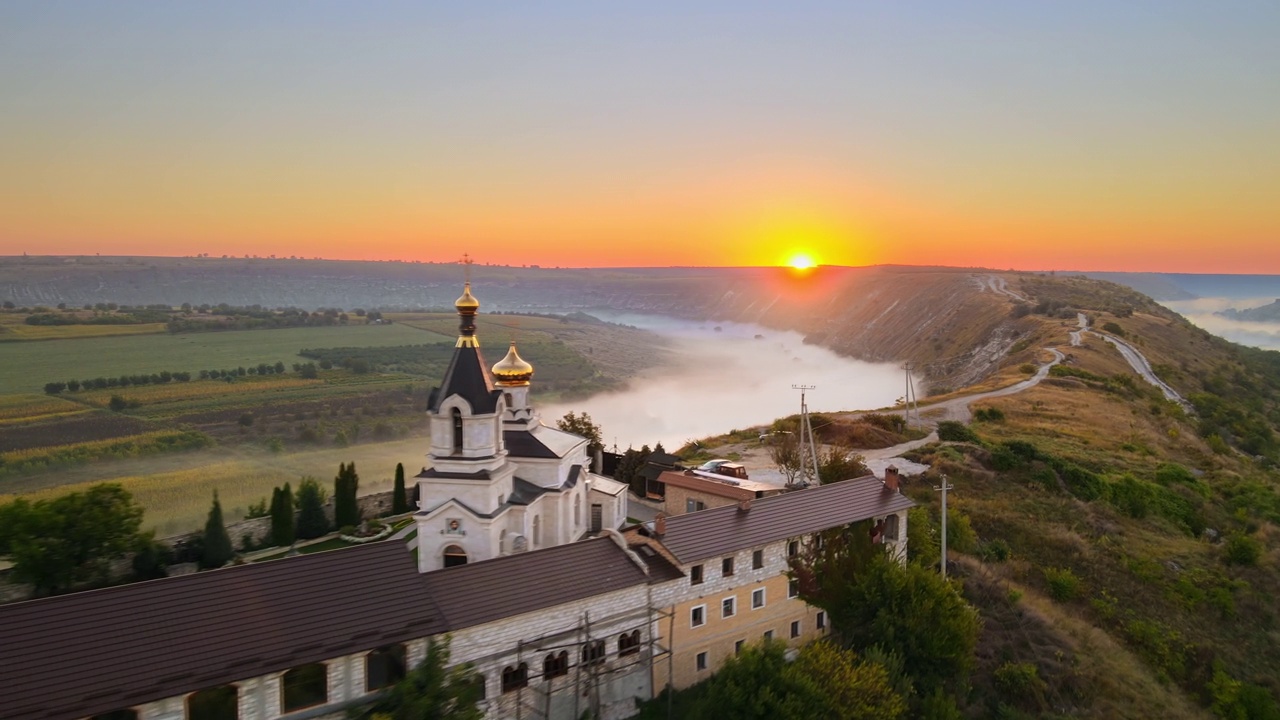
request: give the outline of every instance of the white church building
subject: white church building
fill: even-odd
[[[606,529],[617,529],[627,518],[627,485],[590,471],[589,440],[544,424],[529,400],[534,367],[519,356],[514,340],[504,358],[490,368],[483,358],[474,322],[479,306],[467,281],[463,295],[454,303],[460,317],[459,334],[453,357],[439,385],[430,396],[430,436],[429,465],[416,477],[418,564],[422,572],[573,542]]]

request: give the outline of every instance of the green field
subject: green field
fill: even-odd
[[[387,325],[363,325],[328,327],[103,337],[0,344],[0,394],[40,392],[46,382],[132,374],[230,368],[283,361],[288,365],[301,360],[297,355],[298,350],[311,347],[359,346],[364,347],[417,344],[449,341],[449,337],[395,323]]]

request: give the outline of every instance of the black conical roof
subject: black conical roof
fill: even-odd
[[[445,400],[454,395],[459,395],[469,403],[474,414],[486,414],[495,412],[498,398],[502,395],[500,390],[495,389],[493,379],[480,351],[477,343],[466,343],[456,348],[450,363],[445,372],[441,385],[432,391],[429,404],[431,412],[438,412]]]

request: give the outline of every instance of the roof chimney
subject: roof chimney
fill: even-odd
[[[898,492],[900,485],[900,477],[899,472],[896,466],[890,465],[884,470],[884,486],[891,491]]]
[[[666,534],[666,513],[660,512],[655,516],[654,523],[654,532],[656,536],[660,537]]]
[[[747,512],[751,509],[752,499],[748,497],[740,499],[738,503],[738,508],[739,512]]]

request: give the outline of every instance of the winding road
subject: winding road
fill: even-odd
[[[1194,410],[1188,401],[1155,374],[1150,363],[1144,355],[1129,343],[1113,335],[1090,328],[1086,314],[1078,313],[1079,330],[1071,332],[1072,346],[1081,345],[1081,337],[1085,332],[1095,335],[1114,346],[1139,376],[1148,383],[1160,389],[1166,399],[1177,403],[1190,413]]]

